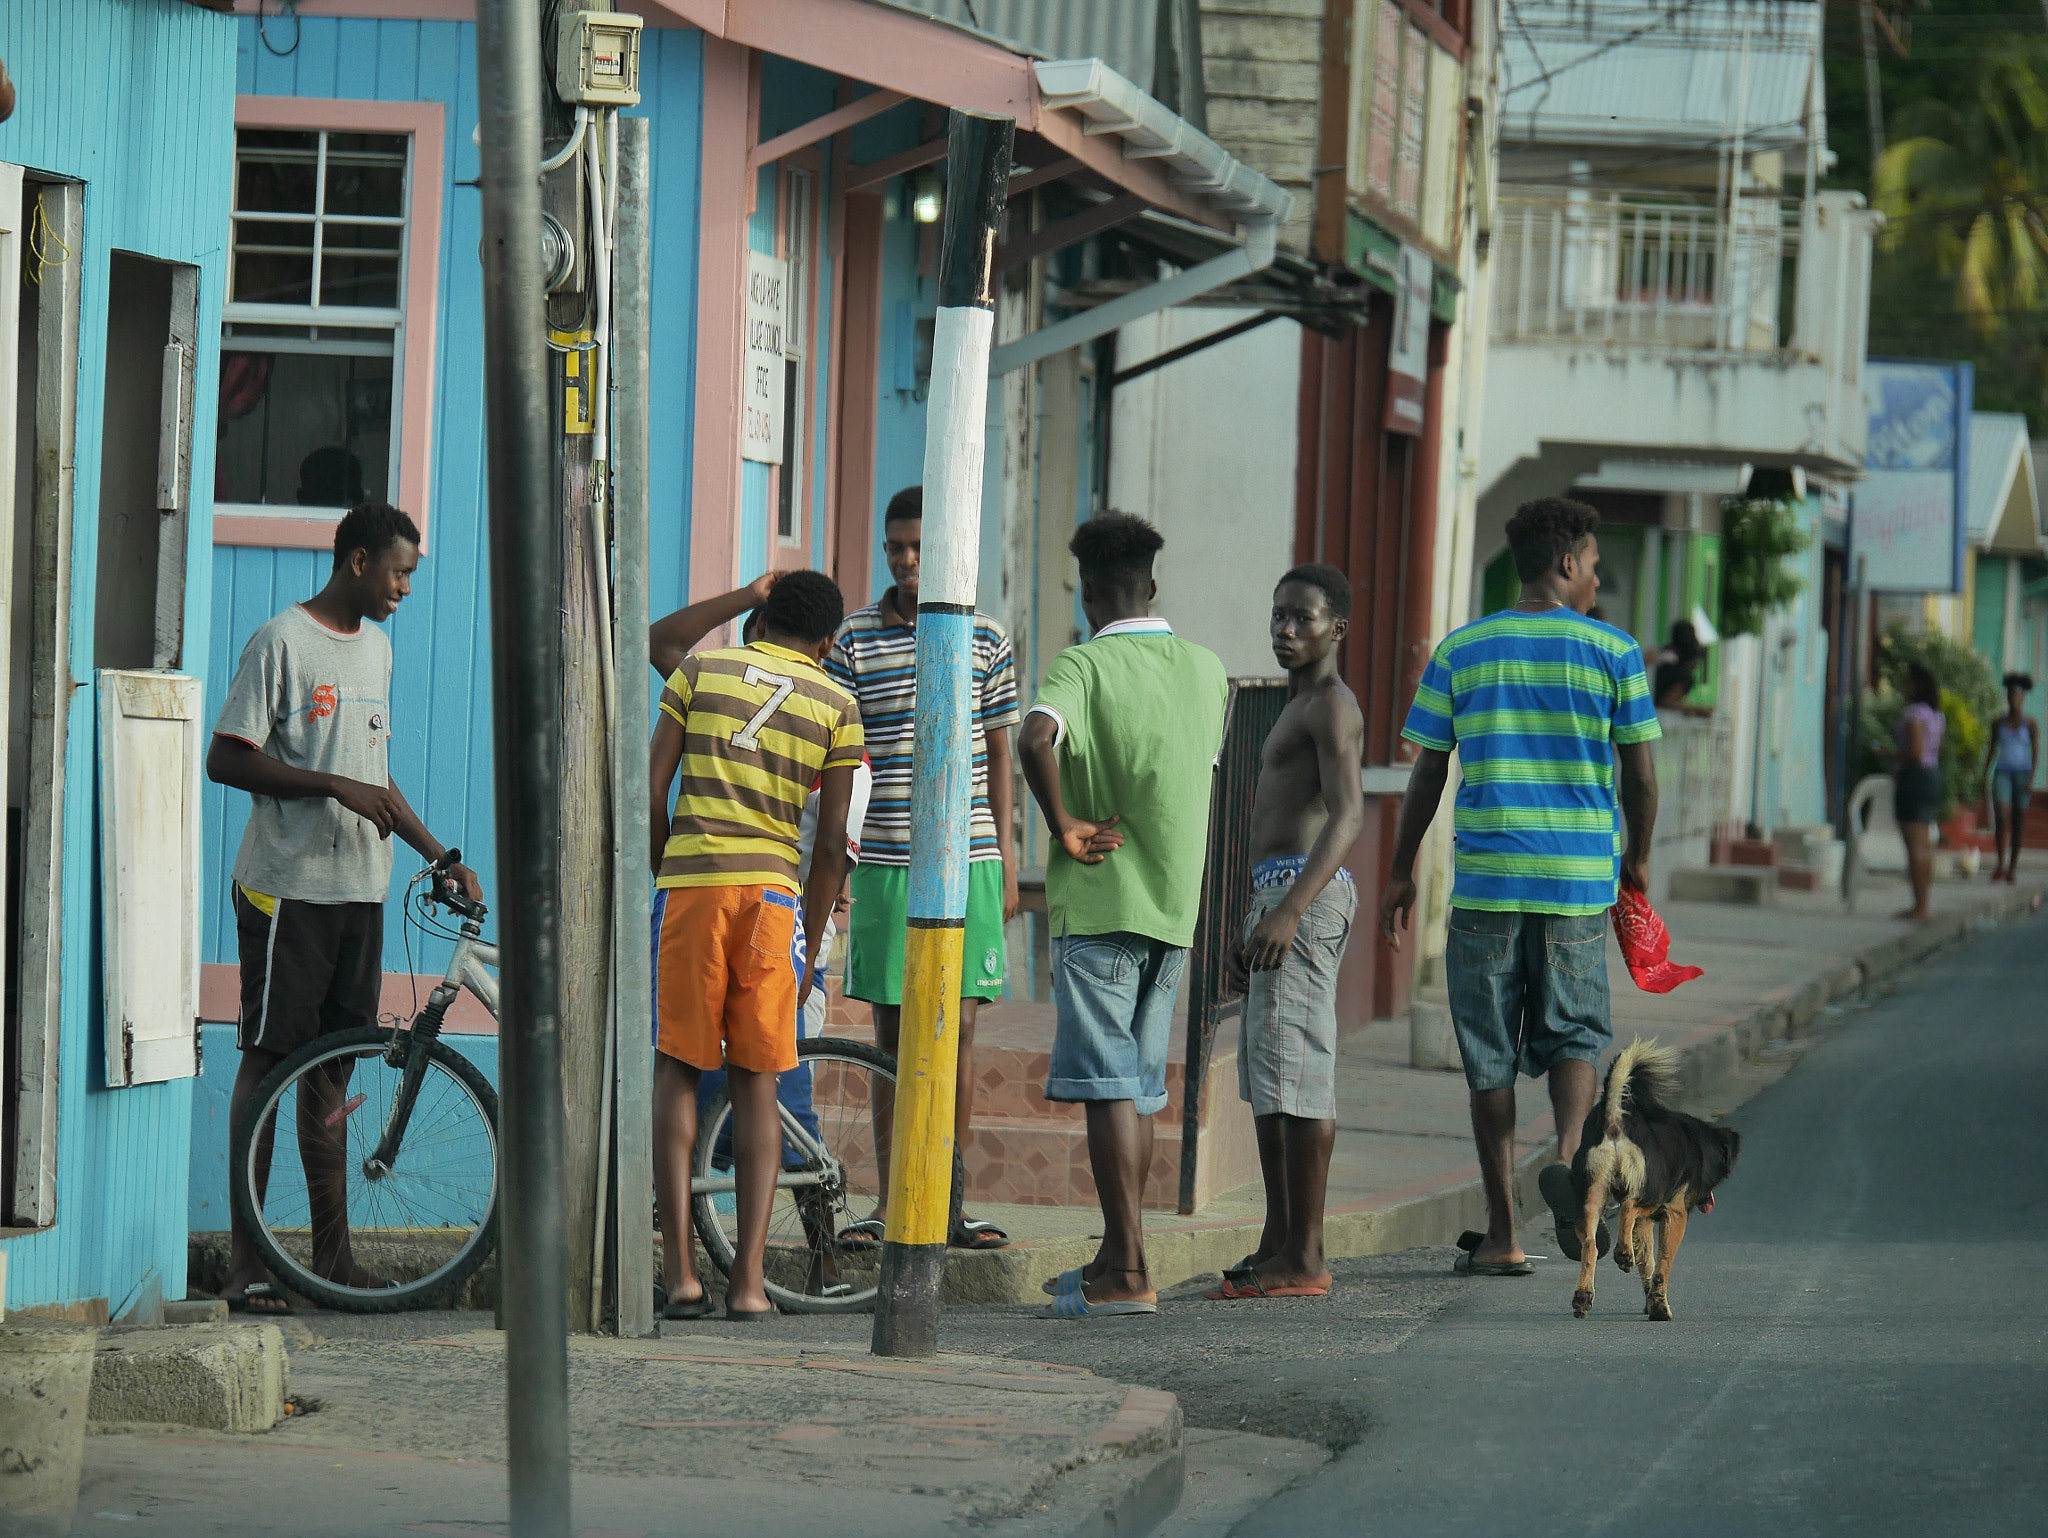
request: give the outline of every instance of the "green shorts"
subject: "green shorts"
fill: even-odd
[[[850,998],[894,1007],[902,1002],[908,871],[904,867],[856,866],[850,881],[851,908],[845,993]],[[970,861],[963,957],[962,996],[990,1000],[1002,996],[1006,958],[1003,928],[1003,863],[999,860]]]

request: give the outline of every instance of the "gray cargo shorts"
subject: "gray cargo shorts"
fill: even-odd
[[[1309,1119],[1334,1118],[1337,1021],[1335,1003],[1338,969],[1355,916],[1357,893],[1353,881],[1344,875],[1329,882],[1307,907],[1286,957],[1278,970],[1252,972],[1242,1009],[1239,1072],[1240,1097],[1251,1104],[1255,1116],[1283,1114]],[[1244,933],[1247,940],[1257,923],[1291,891],[1291,882],[1255,886]]]

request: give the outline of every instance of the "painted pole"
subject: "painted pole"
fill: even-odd
[[[476,37],[480,140],[495,791],[502,995],[500,1034],[503,1115],[500,1250],[507,1367],[509,1514],[513,1538],[568,1538],[570,1487],[566,1368],[566,1254],[559,969],[558,848],[561,670],[559,626],[545,620],[559,601],[562,555],[554,502],[540,236],[540,26],[537,0],[478,0]]]
[[[1015,123],[956,112],[949,119],[948,175],[923,474],[924,512],[916,646],[917,718],[914,742],[911,853],[887,1236],[883,1249],[871,1350],[879,1356],[928,1356],[936,1351],[955,1158],[953,1133],[972,786],[972,637],[978,562],[989,360],[994,320],[995,250],[1007,196]]]

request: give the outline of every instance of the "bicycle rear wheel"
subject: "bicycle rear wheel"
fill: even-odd
[[[405,1132],[388,1171],[371,1165],[401,1089],[405,1071],[384,1062],[392,1033],[368,1027],[324,1036],[286,1058],[262,1082],[231,1140],[230,1191],[237,1215],[282,1284],[325,1307],[357,1312],[387,1312],[417,1307],[450,1293],[481,1266],[494,1245],[498,1174],[497,1097],[472,1063],[438,1040],[412,1044],[422,1073]]]
[[[766,1293],[782,1311],[796,1313],[852,1312],[872,1308],[878,1287],[879,1246],[848,1247],[841,1238],[847,1226],[872,1214],[882,1198],[876,1134],[890,1135],[885,1118],[893,1112],[894,1059],[871,1045],[817,1037],[798,1044],[799,1068],[777,1087],[785,1118],[783,1168],[770,1214],[765,1270]],[[694,1226],[708,1256],[721,1273],[730,1274],[738,1237],[731,1154],[732,1113],[728,1092],[721,1088],[701,1110],[692,1173]],[[792,1116],[824,1155],[811,1154],[788,1130]]]

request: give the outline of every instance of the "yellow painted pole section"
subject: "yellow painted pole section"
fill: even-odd
[[[964,924],[948,924],[942,927],[912,926],[906,929],[904,985],[899,1040],[887,1240],[905,1245],[942,1245],[947,1241],[950,1216],[958,1053],[958,1002],[962,995]]]

